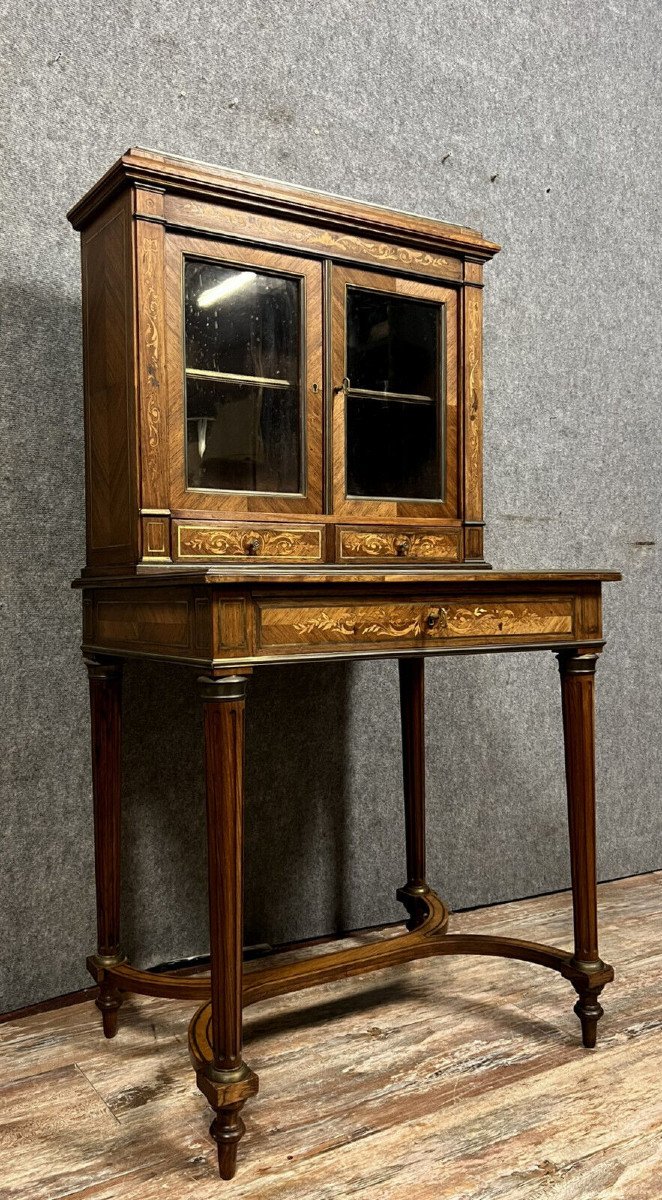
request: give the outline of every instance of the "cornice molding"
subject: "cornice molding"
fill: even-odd
[[[70,210],[66,216],[77,231],[85,228],[105,204],[127,186],[135,186],[161,190],[289,218],[306,223],[319,223],[340,230],[373,235],[381,239],[443,251],[469,255],[474,261],[486,261],[499,251],[499,245],[486,239],[476,230],[317,191],[139,148],[128,150]]]

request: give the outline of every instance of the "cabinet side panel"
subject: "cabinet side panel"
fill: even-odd
[[[88,567],[128,566],[137,559],[138,528],[136,504],[136,445],[134,429],[135,393],[134,375],[131,236],[130,218],[126,198],[122,196],[84,232],[82,239],[83,332],[85,379],[87,550]]]

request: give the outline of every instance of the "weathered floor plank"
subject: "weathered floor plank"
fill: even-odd
[[[151,1200],[163,1197],[207,1199],[227,1193],[237,1200],[333,1200],[337,1197],[385,1200],[413,1193],[426,1200],[661,1200],[662,1182],[662,872],[600,887],[602,951],[618,972],[616,982],[606,990],[597,1051],[581,1049],[572,988],[554,974],[525,964],[465,957],[421,962],[258,1004],[246,1013],[246,1058],[261,1077],[261,1094],[245,1109],[246,1128],[236,1180],[224,1186],[215,1173],[215,1148],[206,1136],[210,1113],[196,1088],[186,1052],[188,1005],[133,997],[123,1007],[118,1038],[105,1043],[93,1004],[41,1014],[0,1027],[0,1197],[4,1200]],[[571,925],[570,898],[564,893],[452,917],[452,929],[506,933],[569,945]]]

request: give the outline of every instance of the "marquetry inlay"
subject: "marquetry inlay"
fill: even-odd
[[[193,227],[227,235],[239,233],[245,238],[252,238],[264,243],[270,242],[292,249],[315,247],[320,253],[331,254],[334,258],[373,263],[394,269],[435,277],[459,279],[462,273],[461,259],[431,251],[321,227],[309,223],[305,224],[193,200],[179,196],[167,196],[166,201],[166,217],[171,226]]]
[[[261,607],[259,640],[262,648],[303,645],[344,645],[379,642],[412,642],[454,638],[471,638],[570,634],[572,630],[572,609],[570,600],[471,604],[423,602],[397,602],[382,604],[310,605],[265,605]]]
[[[458,561],[459,553],[459,532],[413,529],[359,529],[349,528],[338,530],[340,561],[352,561],[378,559],[405,559],[409,561]]]
[[[142,516],[143,552],[143,558],[147,560],[166,562],[170,561],[170,521],[168,516]]]
[[[217,558],[234,559],[259,559],[305,561],[320,561],[322,552],[322,532],[319,526],[285,526],[264,524],[227,525],[179,524],[177,528],[177,559],[184,560]]]

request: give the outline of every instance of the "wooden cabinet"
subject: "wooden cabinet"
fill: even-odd
[[[499,248],[472,231],[133,149],[70,212],[71,221],[82,233],[88,527],[87,568],[92,574],[141,572],[183,563],[259,557],[267,561],[449,564],[482,563],[481,303],[482,263]]]
[[[87,566],[78,584],[83,595],[83,649],[90,682],[97,897],[97,952],[88,959],[107,1038],[116,1035],[121,997],[132,992],[204,1001],[189,1026],[189,1048],[199,1087],[217,1114],[209,1132],[217,1143],[220,1176],[231,1179],[244,1126],[239,1112],[258,1089],[258,1078],[242,1057],[242,1010],[249,1003],[431,955],[462,954],[516,958],[553,969],[573,984],[585,1047],[595,1046],[601,991],[614,975],[597,953],[593,676],[602,645],[601,586],[614,572],[500,572],[484,569],[482,494],[482,265],[499,248],[473,231],[141,150],[128,151],[68,215],[82,234],[86,438]],[[408,914],[406,933],[242,973],[244,717],[248,677],[269,664],[398,657],[402,738],[406,881],[396,894]],[[430,655],[554,650],[561,671],[574,919],[574,952],[508,937],[447,933],[448,908],[426,882],[424,659]],[[139,970],[126,960],[120,940],[121,659],[162,659],[194,670],[204,713],[211,974],[200,978]]]

